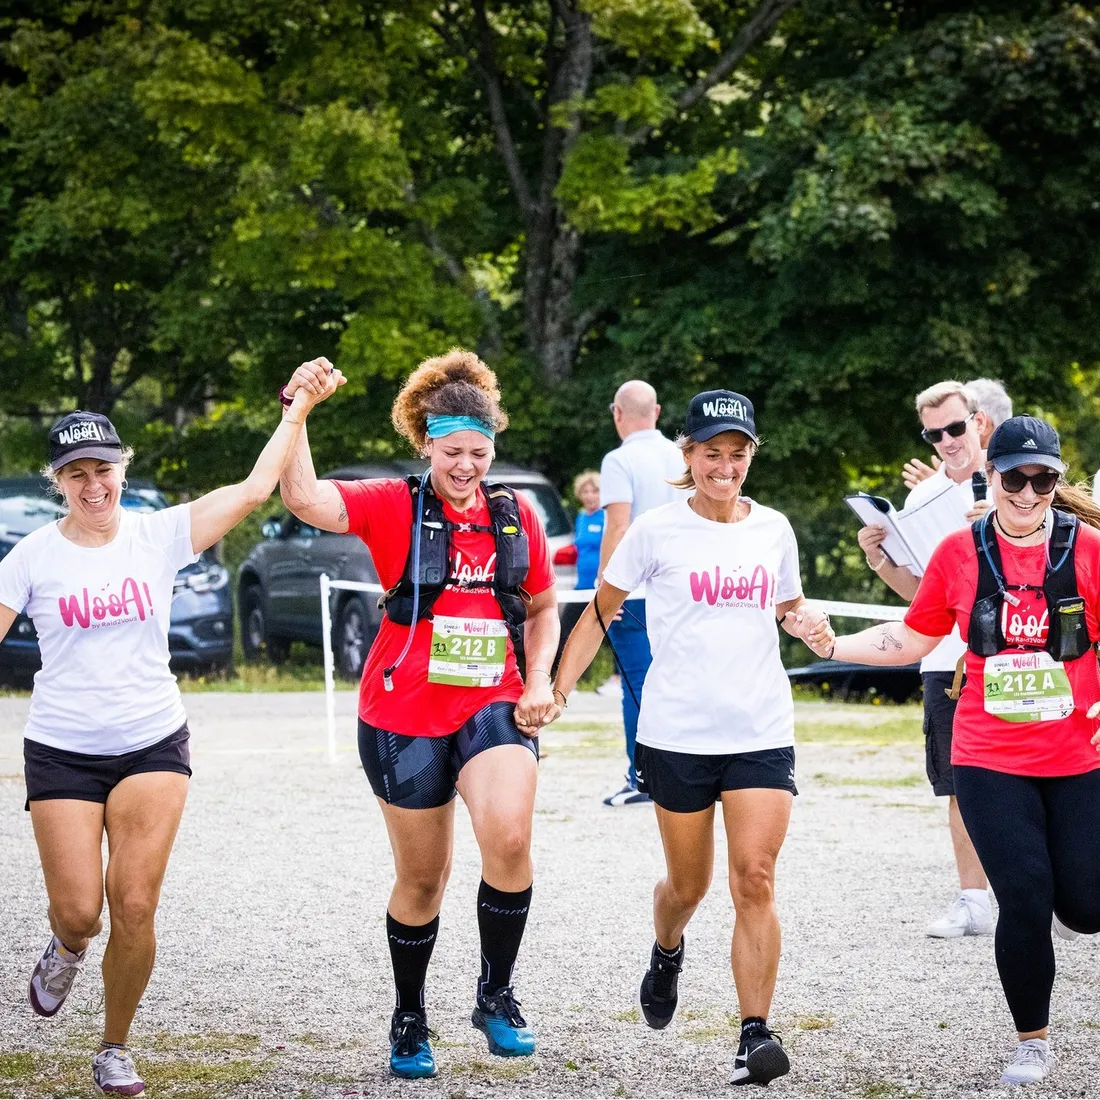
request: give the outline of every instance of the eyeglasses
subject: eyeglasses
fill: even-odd
[[[921,437],[928,443],[934,445],[939,443],[945,433],[954,438],[961,437],[966,430],[966,426],[975,414],[970,414],[964,420],[951,423],[942,428],[926,429],[921,431]]]
[[[1026,475],[1018,469],[1012,469],[1001,473],[1001,482],[1005,491],[1011,494],[1021,492],[1029,482],[1037,495],[1042,496],[1053,492],[1058,482],[1060,475],[1055,471],[1048,470],[1032,475]]]

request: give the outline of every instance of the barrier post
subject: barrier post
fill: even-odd
[[[320,577],[323,657],[326,704],[328,756],[329,762],[336,763],[336,739],[334,657],[332,648],[331,587],[330,577],[323,572]]]

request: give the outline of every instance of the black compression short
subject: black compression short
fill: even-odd
[[[455,797],[457,776],[464,765],[480,752],[502,745],[522,745],[538,757],[538,739],[525,737],[514,723],[515,703],[495,702],[482,708],[454,733],[437,737],[401,735],[375,727],[359,719],[358,742],[361,761],[375,795],[389,804],[410,809],[428,809],[443,806]]]

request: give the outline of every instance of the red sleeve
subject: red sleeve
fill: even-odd
[[[399,580],[407,558],[411,540],[412,504],[407,484],[401,479],[371,479],[354,481],[334,481],[348,511],[349,533],[356,535],[368,546],[380,583],[388,589]]]
[[[553,585],[556,579],[543,526],[534,508],[521,493],[517,492],[516,497],[519,507],[521,524],[528,538],[529,548],[529,568],[522,586],[532,596],[542,593]]]
[[[929,637],[942,637],[950,634],[956,623],[956,602],[952,595],[956,578],[960,575],[965,560],[973,554],[973,536],[969,527],[946,537],[937,547],[920,582],[919,588],[904,618],[905,624],[916,632]]]

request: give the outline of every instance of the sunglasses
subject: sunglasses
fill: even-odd
[[[927,429],[921,431],[921,436],[927,443],[934,445],[939,443],[945,433],[953,438],[961,437],[966,430],[967,425],[973,418],[975,414],[970,414],[965,420],[957,421],[947,425],[943,428]]]
[[[1029,482],[1037,496],[1042,496],[1053,492],[1059,480],[1058,472],[1050,470],[1027,476],[1018,469],[1012,469],[1001,473],[1001,482],[1005,491],[1011,494],[1021,492]]]

